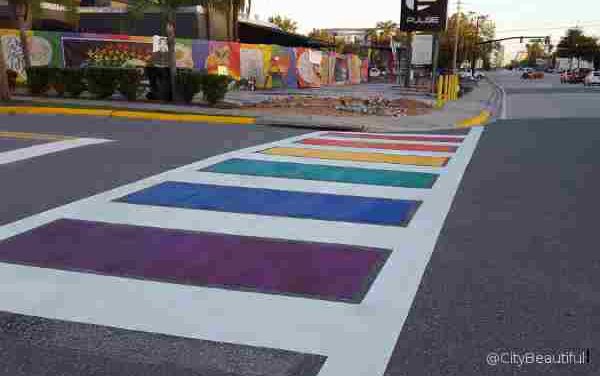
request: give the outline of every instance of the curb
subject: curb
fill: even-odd
[[[490,118],[492,114],[490,111],[486,110],[482,110],[479,115],[469,118],[465,119],[461,121],[456,124],[456,127],[460,128],[464,128],[484,125]]]
[[[134,111],[126,110],[112,110],[85,108],[42,107],[29,106],[9,106],[0,108],[0,113],[4,114],[15,115],[23,114],[32,115],[54,115],[95,116],[113,118],[119,118],[153,120],[180,122],[200,122],[209,123],[228,124],[251,125],[256,124],[256,119],[252,117],[209,115],[181,114],[160,112]]]

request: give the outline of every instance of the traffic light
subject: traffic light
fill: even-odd
[[[522,44],[524,40],[524,38],[522,37],[520,37],[520,43]]]
[[[551,44],[551,40],[550,36],[546,36],[545,39],[545,43],[546,45],[550,45]]]

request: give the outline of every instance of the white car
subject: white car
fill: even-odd
[[[378,68],[372,67],[374,68],[370,68],[369,72],[369,76],[372,77],[379,77],[382,73]]]
[[[458,75],[461,79],[472,80],[473,78],[472,72],[469,70],[462,70],[458,72]]]
[[[592,71],[585,77],[584,81],[584,85],[587,86],[600,85],[600,71]]]

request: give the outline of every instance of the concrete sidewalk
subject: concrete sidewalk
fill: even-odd
[[[274,126],[301,127],[319,129],[329,129],[353,131],[383,132],[422,131],[454,128],[462,126],[479,125],[487,120],[487,116],[482,117],[482,113],[495,111],[491,108],[498,97],[497,90],[488,80],[482,80],[473,91],[457,101],[448,103],[442,108],[425,115],[397,117],[370,116],[354,117],[311,115],[274,115],[267,109],[254,110],[234,109],[222,109],[196,106],[158,103],[132,102],[121,100],[103,100],[18,96],[13,97],[15,102],[29,103],[48,106],[75,106],[79,108],[95,108],[164,113],[183,116],[192,115],[200,115],[220,117],[243,117],[255,119],[255,124]],[[330,90],[326,93],[337,91],[339,95],[371,96],[375,93],[386,93],[385,97],[395,97],[394,91],[398,92],[397,97],[406,97],[395,85],[380,85],[356,90]],[[271,94],[239,92],[242,94],[232,93],[228,99],[233,99],[237,94],[239,101],[258,100],[263,100]],[[417,99],[427,101],[426,96],[421,96]],[[318,95],[324,95],[323,91]]]

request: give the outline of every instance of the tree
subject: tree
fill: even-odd
[[[207,15],[207,31],[208,39],[222,39],[230,41],[239,41],[238,15],[242,14],[249,16],[252,4],[251,0],[200,0],[199,3],[205,8]],[[218,35],[217,31],[221,21],[225,21],[225,36]],[[180,2],[188,2],[183,0]]]
[[[537,60],[543,58],[545,54],[544,49],[540,42],[534,42],[534,43],[526,45],[527,53],[527,65],[531,67],[536,67],[537,65]]]
[[[296,32],[298,28],[298,23],[290,18],[284,16],[278,15],[277,15],[269,17],[269,22],[270,22],[276,25],[281,28],[284,32],[291,33],[296,33]]]
[[[0,101],[8,101],[10,98],[6,63],[4,59],[4,55],[2,47],[0,43]]]
[[[238,16],[242,10],[248,14],[251,4],[251,0],[146,0],[129,0],[128,7],[130,14],[133,18],[138,18],[143,16],[144,11],[151,7],[159,10],[161,15],[165,33],[167,38],[168,52],[168,64],[170,72],[171,88],[174,97],[177,97],[176,82],[176,75],[177,71],[175,46],[176,42],[176,16],[178,7],[202,5],[207,11],[209,20],[213,18],[212,14],[219,12],[225,15],[227,21],[226,25],[228,37],[237,39],[238,30],[237,29]],[[207,27],[210,31],[210,20]]]
[[[464,62],[469,60],[472,56],[474,51],[479,50],[479,56],[484,60],[484,66],[489,66],[490,55],[496,46],[492,44],[487,44],[478,46],[477,43],[492,39],[494,38],[496,28],[494,23],[489,21],[480,25],[479,31],[472,14],[467,14],[461,13],[460,15],[454,14],[449,18],[447,30],[440,34],[440,51],[438,63],[441,68],[448,68],[452,66],[453,53],[457,22],[460,18],[460,25],[457,56],[457,66],[460,67]]]
[[[379,22],[377,23],[375,28],[381,32],[380,34],[384,41],[388,41],[392,39],[396,34],[397,33],[398,25],[396,22],[390,20],[390,21]]]
[[[41,13],[42,3],[51,3],[65,7],[66,14],[68,19],[72,20],[77,17],[77,10],[78,2],[75,0],[8,0],[9,8],[12,12],[17,22],[23,54],[26,69],[31,67],[31,58],[29,42],[27,35],[28,25],[35,17]]]
[[[332,41],[332,37],[327,31],[320,29],[313,29],[308,35],[309,38],[314,39],[320,41],[324,43],[331,43]]]

